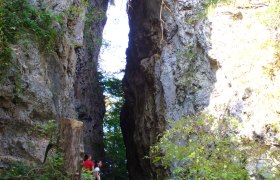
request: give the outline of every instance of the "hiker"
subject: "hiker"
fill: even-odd
[[[93,158],[91,156],[86,154],[84,157],[83,167],[87,170],[92,171],[94,167],[94,161],[93,163],[91,159]]]
[[[102,165],[102,161],[98,160],[100,161],[95,161],[94,176],[96,180],[101,180],[100,173],[100,169]]]

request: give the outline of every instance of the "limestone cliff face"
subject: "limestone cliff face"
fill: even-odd
[[[98,57],[101,45],[102,39],[102,33],[106,20],[106,13],[108,2],[108,0],[94,0],[89,2],[85,19],[84,39],[82,48],[76,48],[76,52],[78,55],[78,59],[76,69],[76,75],[74,87],[75,91],[76,102],[76,106],[78,114],[78,119],[84,121],[84,144],[85,152],[93,155],[93,158],[104,158],[103,130],[103,118],[105,114],[105,105],[104,100],[103,91],[99,82],[98,75]]]
[[[86,151],[102,157],[103,152],[102,139],[102,118],[105,110],[102,93],[99,87],[97,76],[97,57],[99,52],[100,44],[93,42],[96,50],[92,51],[86,42],[93,41],[93,36],[85,36],[84,28],[85,26],[86,14],[95,8],[105,12],[107,7],[107,1],[99,0],[89,0],[88,10],[80,0],[55,0],[53,1],[45,0],[43,1],[29,1],[35,8],[47,8],[58,14],[63,14],[63,22],[61,27],[57,25],[53,28],[60,28],[65,31],[64,35],[56,42],[55,52],[48,54],[42,53],[35,43],[31,43],[27,46],[23,46],[21,41],[12,46],[14,57],[19,73],[9,76],[0,87],[0,167],[4,167],[9,162],[13,161],[42,162],[49,140],[40,133],[49,120],[58,120],[61,118],[68,118],[79,119],[85,122],[84,139]],[[93,23],[89,22],[87,25],[88,31],[93,30],[96,36],[101,36],[106,17],[104,16]],[[79,14],[73,14],[72,6],[79,7]],[[95,148],[97,144],[101,144],[99,148]],[[86,18],[96,18],[90,16]]]
[[[279,109],[277,103],[280,99],[279,92],[279,61],[276,56],[277,48],[267,42],[276,42],[280,32],[269,26],[274,23],[259,19],[272,5],[267,1],[229,1],[225,4],[220,4],[215,8],[209,9],[208,1],[190,0],[173,1],[169,0],[131,0],[128,4],[128,11],[130,23],[129,46],[127,50],[127,64],[123,81],[126,101],[122,111],[121,123],[127,149],[128,167],[131,179],[151,179],[159,176],[157,168],[153,166],[147,158],[150,145],[156,142],[158,134],[168,127],[167,120],[176,121],[185,116],[190,116],[198,112],[210,113],[218,118],[222,116],[232,116],[238,118],[243,125],[239,132],[251,139],[257,138],[264,144],[268,145],[270,149],[275,149],[279,144],[279,131],[270,127],[280,124]],[[266,163],[260,162],[255,167],[264,165]],[[257,171],[249,168],[251,174]]]

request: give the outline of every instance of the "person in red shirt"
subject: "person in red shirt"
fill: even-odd
[[[87,170],[92,171],[94,168],[94,164],[92,160],[91,161],[92,157],[91,156],[86,154],[84,158],[83,167]]]

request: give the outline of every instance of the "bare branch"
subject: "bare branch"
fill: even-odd
[[[162,18],[162,14],[163,8],[165,8],[171,13],[172,13],[171,9],[165,4],[164,0],[161,1],[160,13],[160,17],[161,31],[161,37],[160,44],[163,44],[164,38],[164,29],[163,24],[165,23],[166,24],[164,20]]]

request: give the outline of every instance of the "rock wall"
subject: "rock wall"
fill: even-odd
[[[125,72],[125,76],[123,80],[125,96],[125,103],[122,109],[121,116],[121,125],[127,153],[127,165],[129,173],[129,177],[132,179],[145,179],[153,176],[152,168],[148,158],[143,158],[148,155],[150,145],[155,142],[157,134],[163,130],[165,126],[165,115],[163,111],[165,108],[162,85],[160,82],[160,60],[159,62],[161,48],[159,44],[160,34],[159,12],[160,6],[160,1],[139,1],[135,0],[128,3],[128,7],[130,31],[129,36],[129,46],[127,50],[127,63]]]
[[[104,101],[103,90],[99,82],[98,67],[98,59],[100,48],[102,44],[102,34],[103,30],[106,20],[106,13],[108,2],[108,0],[93,0],[89,2],[87,10],[87,14],[85,18],[85,22],[84,37],[83,46],[76,48],[76,52],[78,55],[78,59],[76,69],[76,75],[74,87],[75,91],[76,103],[76,107],[78,114],[78,119],[84,121],[84,143],[85,153],[92,155],[93,159],[98,158],[103,159],[104,155],[103,132],[103,118],[105,114],[105,105]]]
[[[79,119],[85,122],[84,137],[85,148],[86,152],[93,153],[97,156],[103,156],[102,135],[102,119],[105,111],[102,93],[98,83],[97,74],[97,58],[101,44],[94,41],[93,36],[85,36],[87,32],[93,33],[97,36],[101,38],[103,27],[106,20],[106,15],[93,23],[89,22],[87,25],[88,30],[84,31],[86,18],[91,19],[97,18],[92,14],[86,15],[92,8],[99,8],[105,13],[108,1],[104,0],[90,0],[86,9],[84,1],[78,0],[50,0],[39,1],[33,0],[29,2],[35,7],[43,9],[48,9],[57,14],[62,14],[62,25],[54,24],[54,28],[60,29],[64,31],[63,36],[59,38],[56,44],[55,51],[50,54],[43,53],[35,43],[29,43],[28,46],[23,46],[24,38],[12,46],[13,51],[14,61],[18,70],[12,69],[11,74],[0,87],[0,167],[5,167],[8,162],[15,161],[22,161],[28,164],[35,162],[42,162],[44,158],[44,154],[49,141],[41,132],[49,120],[54,120],[58,121],[62,118],[68,118]],[[87,43],[91,41],[96,49],[92,52]],[[75,8],[79,10],[77,14]]]
[[[209,1],[189,0],[131,0],[128,4],[130,31],[129,36],[130,40],[127,52],[127,64],[123,81],[126,100],[121,115],[121,124],[127,150],[128,168],[131,179],[153,179],[163,175],[159,167],[154,167],[147,157],[149,153],[149,146],[156,142],[158,134],[168,127],[167,120],[177,121],[186,116],[190,116],[199,112],[210,113],[218,118],[222,116],[232,116],[238,118],[243,125],[239,133],[250,139],[257,139],[272,149],[279,147],[279,130],[270,127],[280,125],[279,109],[276,103],[280,101],[279,90],[279,69],[277,55],[277,46],[268,43],[279,41],[279,30],[270,26],[274,23],[260,18],[272,5],[267,1],[229,1],[211,8]],[[251,175],[258,170],[249,169]],[[264,163],[257,163],[255,167],[264,165]]]

